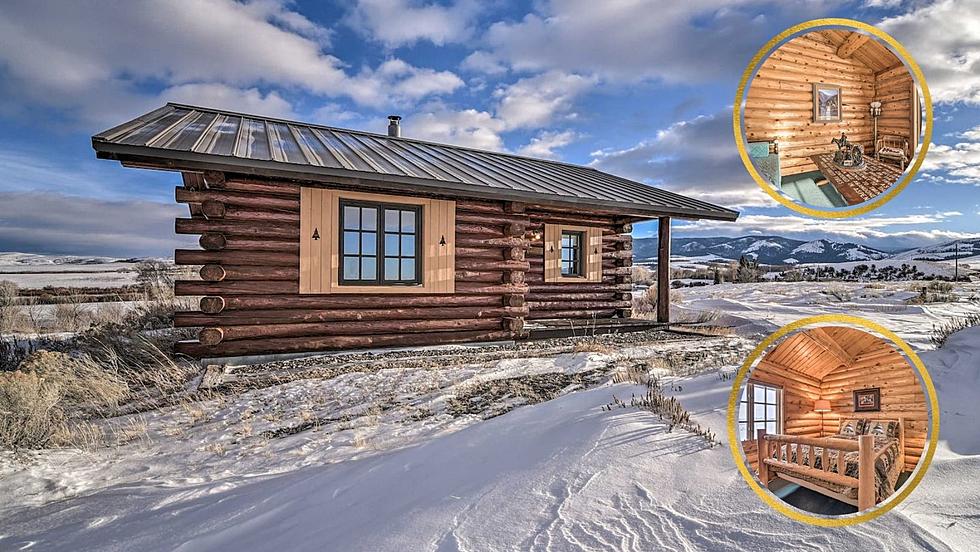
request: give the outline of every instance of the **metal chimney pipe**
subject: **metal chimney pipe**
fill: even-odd
[[[401,117],[397,115],[391,115],[387,117],[389,121],[387,132],[388,136],[395,137],[401,137],[400,128],[400,123]]]

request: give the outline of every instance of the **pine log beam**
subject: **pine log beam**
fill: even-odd
[[[659,217],[658,222],[658,252],[657,275],[657,321],[661,323],[670,323],[670,217]]]
[[[268,280],[293,281],[299,282],[299,267],[266,266],[247,266],[212,264],[203,265],[199,272],[202,280],[209,282],[232,281]]]
[[[176,218],[175,223],[175,233],[180,234],[203,234],[207,232],[220,232],[228,238],[233,236],[255,238],[277,238],[295,240],[298,245],[299,239],[299,224],[287,223],[275,223],[271,222],[260,224],[241,221],[217,221],[202,219],[194,219]]]
[[[241,207],[262,210],[292,212],[299,212],[300,206],[299,198],[291,199],[265,196],[243,193],[238,193],[223,191],[199,191],[189,190],[183,187],[175,187],[175,198],[178,203],[203,203],[208,200],[221,202],[226,206]]]
[[[180,265],[224,264],[233,265],[264,266],[279,266],[298,267],[299,261],[299,254],[281,253],[269,251],[234,251],[230,250],[214,251],[177,249],[174,254],[175,264]]]
[[[345,308],[319,310],[301,309],[277,309],[246,311],[227,311],[222,313],[184,312],[175,312],[174,323],[175,327],[218,327],[231,328],[243,326],[250,326],[306,324],[319,324],[318,334],[328,334],[335,330],[330,327],[323,327],[324,323],[364,322],[415,321],[430,320],[457,321],[499,320],[508,317],[516,318],[526,316],[530,310],[526,307],[508,307],[495,306],[487,307],[380,308],[372,309]]]
[[[198,341],[179,341],[175,346],[177,352],[197,357],[261,354],[317,351],[433,344],[455,343],[475,341],[496,341],[513,339],[510,331],[480,331],[441,332],[386,335],[281,338],[224,342],[214,346],[203,345]]]
[[[492,262],[494,261],[487,262],[487,258],[461,258],[457,257],[455,265],[457,270],[477,270],[488,271],[511,270],[520,270],[525,271],[529,270],[530,266],[528,260]]]
[[[606,309],[588,310],[574,309],[572,310],[532,310],[527,317],[529,319],[551,319],[574,318],[612,318],[616,313],[616,309]]]
[[[838,56],[845,59],[850,58],[853,54],[870,40],[870,36],[868,35],[856,32],[851,32],[840,46],[837,51]]]

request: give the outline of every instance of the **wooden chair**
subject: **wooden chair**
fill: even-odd
[[[875,158],[878,160],[884,159],[898,162],[903,172],[908,162],[909,158],[908,149],[908,140],[899,136],[883,136],[877,140],[875,147]]]

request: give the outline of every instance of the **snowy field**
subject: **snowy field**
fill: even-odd
[[[931,325],[980,310],[978,284],[957,284],[957,302],[907,306],[915,292],[910,284],[770,283],[684,288],[678,311],[719,310],[739,336],[629,344],[613,350],[554,354],[471,353],[454,363],[423,355],[390,363],[355,363],[340,370],[325,360],[305,360],[302,367],[325,366],[320,373],[109,421],[122,427],[146,427],[130,442],[94,452],[45,451],[26,463],[0,455],[0,549],[75,550],[565,550],[971,550],[980,534],[980,434],[975,429],[980,371],[980,327],[955,334],[940,351],[928,351]],[[920,351],[936,383],[942,410],[941,442],[931,469],[915,492],[898,508],[871,523],[844,529],[814,529],[770,511],[740,478],[725,442],[725,407],[731,383],[718,374],[739,364],[762,335],[798,318],[832,311],[871,318],[894,330]],[[614,399],[645,391],[641,386],[613,382],[612,371],[639,364],[656,373],[702,373],[667,377],[665,391],[676,396],[700,424],[713,430],[723,443],[711,448],[700,438],[679,430],[671,432],[651,413],[631,408],[603,410]],[[557,399],[526,405],[509,391],[513,383],[557,387]]]
[[[30,289],[39,289],[47,286],[58,287],[98,287],[102,288],[119,287],[135,284],[136,262],[122,262],[116,259],[101,257],[83,257],[42,255],[19,253],[0,253],[0,281],[12,281],[21,288]]]

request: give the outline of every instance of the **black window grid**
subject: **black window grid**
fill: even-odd
[[[562,231],[560,239],[560,251],[561,275],[565,277],[579,277],[584,275],[582,253],[583,249],[584,233],[572,231]]]
[[[344,285],[374,285],[378,286],[407,285],[418,285],[422,283],[423,264],[422,251],[422,207],[417,205],[346,200],[341,200],[339,204],[339,244],[341,260],[339,270],[339,284]],[[345,248],[345,233],[358,232],[357,254],[348,254]],[[399,215],[399,229],[395,231],[386,231],[385,214],[389,211],[397,211]],[[386,258],[392,259],[397,258],[399,266],[397,279],[387,278],[384,262]],[[346,207],[358,208],[359,217],[357,229],[347,229],[348,224]],[[348,278],[345,271],[346,259],[358,258],[358,278]],[[414,212],[414,231],[409,231],[402,228],[402,212]],[[369,209],[375,213],[375,229],[365,229],[363,225],[363,212]],[[374,254],[364,253],[363,234],[375,234]],[[402,278],[402,260],[414,260],[414,274],[412,278]],[[363,278],[363,259],[374,259],[374,278]],[[396,236],[398,245],[396,255],[386,250],[386,236]],[[414,251],[402,251],[402,240],[403,236],[413,236]]]

